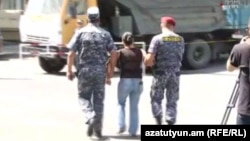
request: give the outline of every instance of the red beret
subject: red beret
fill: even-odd
[[[161,20],[162,23],[166,23],[170,24],[174,26],[176,25],[176,22],[174,18],[172,17],[168,17],[170,16],[166,17],[162,17]]]

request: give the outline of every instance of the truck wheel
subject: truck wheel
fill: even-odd
[[[65,66],[65,62],[61,59],[60,60],[58,59],[54,59],[42,57],[39,57],[39,64],[43,70],[47,72],[48,73],[57,73],[61,71],[64,67]]]
[[[193,69],[199,69],[203,68],[209,64],[211,60],[212,55],[211,54],[211,49],[207,42],[201,39],[197,39],[192,41],[191,41],[187,47],[186,48],[184,59],[184,61],[187,67]]]

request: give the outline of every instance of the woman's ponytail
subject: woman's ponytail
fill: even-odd
[[[123,40],[124,44],[128,46],[134,43],[134,38],[132,34],[133,33],[127,32],[125,32],[122,37],[122,42]]]

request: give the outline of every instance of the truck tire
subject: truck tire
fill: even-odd
[[[42,57],[39,57],[39,64],[40,66],[45,72],[50,73],[57,73],[61,71],[64,67],[65,66],[65,62],[61,59],[57,59],[57,58],[54,59]]]
[[[205,67],[210,63],[212,56],[212,52],[210,47],[207,42],[201,39],[196,39],[192,41],[191,41],[187,47],[186,48],[185,54],[184,57],[185,66],[186,66],[191,69],[200,69]]]

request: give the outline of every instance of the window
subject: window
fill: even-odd
[[[25,13],[28,14],[26,13],[35,14],[57,14],[61,12],[61,10],[63,3],[64,0],[29,0],[28,5],[27,5]]]
[[[87,9],[87,5],[86,0],[79,0],[79,2],[77,4],[77,14],[80,15],[86,14]]]
[[[0,9],[7,10],[23,10],[24,8],[24,6],[27,0],[0,0]]]
[[[77,15],[82,15],[86,14],[87,6],[87,2],[86,1],[88,0],[70,0],[69,4],[68,13],[69,15],[70,13],[70,9],[73,10],[70,8],[74,8],[76,11]]]
[[[1,0],[0,4],[1,2],[1,9],[5,10],[9,9],[7,10],[12,10],[16,9],[16,4],[15,0]]]

